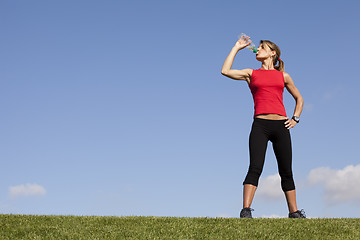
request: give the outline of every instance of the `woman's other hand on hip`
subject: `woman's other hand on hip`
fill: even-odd
[[[284,124],[285,124],[285,127],[290,130],[291,128],[295,127],[295,126],[297,123],[295,120],[287,118],[287,119]]]

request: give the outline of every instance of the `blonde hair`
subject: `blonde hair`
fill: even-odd
[[[281,52],[279,47],[274,43],[268,40],[262,40],[261,39],[260,44],[266,44],[272,51],[276,51],[276,55],[274,56],[273,61],[274,68],[279,71],[284,72],[285,70],[284,63],[280,58]],[[278,64],[278,65],[275,64],[279,63]]]

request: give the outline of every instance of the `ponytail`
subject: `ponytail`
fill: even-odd
[[[277,58],[278,65],[276,67],[274,62],[274,68],[279,71],[284,72],[285,72],[284,62],[280,59],[280,57]]]

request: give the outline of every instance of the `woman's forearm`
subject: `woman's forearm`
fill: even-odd
[[[303,106],[304,102],[302,97],[298,97],[296,100],[296,104],[293,116],[301,117],[300,116],[303,109]]]
[[[224,64],[223,64],[221,72],[224,76],[225,75],[228,73],[232,66],[234,59],[236,55],[240,49],[239,47],[234,46],[229,54],[225,60]]]

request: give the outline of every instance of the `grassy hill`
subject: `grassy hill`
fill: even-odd
[[[0,239],[96,239],[213,239],[327,239],[360,239],[360,219],[261,219],[211,218],[187,218],[165,217],[109,217],[87,216],[45,216],[23,215],[0,215]]]

